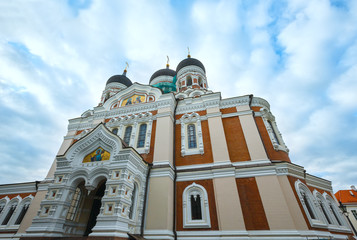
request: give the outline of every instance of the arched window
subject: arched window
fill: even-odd
[[[280,145],[280,142],[276,134],[275,128],[274,128],[272,123],[269,119],[268,122],[268,123],[272,131],[273,136],[275,141],[276,141],[276,143]]]
[[[139,134],[138,138],[137,147],[138,148],[144,147],[145,143],[146,133],[147,128],[147,124],[141,124],[139,130]]]
[[[114,128],[113,130],[112,128],[112,133],[116,135],[117,135],[118,131],[118,128]]]
[[[30,202],[26,202],[28,203],[23,204],[21,210],[21,211],[18,216],[14,224],[17,225],[19,225],[22,221],[30,205]]]
[[[298,179],[295,183],[295,188],[306,215],[312,227],[319,226],[326,226],[326,223],[322,215],[323,214],[320,210],[315,199],[315,198],[310,191],[308,187],[299,180]]]
[[[186,86],[192,86],[192,80],[191,76],[187,76],[186,81]]]
[[[4,209],[6,204],[6,200],[2,200],[0,203],[0,215]]]
[[[197,148],[196,133],[195,124],[191,124],[187,125],[188,144],[188,148],[190,149]]]
[[[10,204],[9,208],[5,217],[1,225],[7,225],[13,214],[17,206],[18,202],[12,202],[14,203]]]
[[[73,195],[73,196],[70,207],[67,213],[66,219],[72,221],[74,221],[76,217],[79,207],[82,195],[82,191],[80,187],[77,187]]]
[[[136,202],[137,202],[137,194],[138,188],[136,183],[134,183],[134,188],[132,192],[131,199],[131,203],[129,215],[129,218],[132,219],[134,218],[135,214],[134,214]]]
[[[127,126],[125,130],[124,137],[124,141],[128,146],[130,142],[130,140],[132,130],[132,126]]]
[[[201,202],[201,198],[199,194],[195,195],[191,195],[191,212],[192,220],[202,220],[202,215]]]
[[[112,133],[116,135],[117,135],[118,131],[118,128],[114,128],[113,130],[112,128]]]
[[[193,183],[185,188],[182,198],[183,198],[182,206],[183,208],[183,224],[184,228],[210,228],[210,218],[208,198],[207,192],[205,188],[199,184]]]
[[[342,226],[348,225],[344,220],[341,213],[340,213],[337,205],[334,199],[326,193],[324,193],[324,196],[326,200],[328,207],[334,218],[337,225]]]
[[[198,79],[198,83],[200,87],[203,87],[202,80],[202,78],[200,76]]]

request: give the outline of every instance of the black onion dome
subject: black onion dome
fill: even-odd
[[[167,68],[163,69],[161,69],[157,71],[151,76],[150,81],[150,82],[157,77],[162,76],[170,76],[174,77],[176,74],[176,72],[174,70]]]
[[[192,65],[200,67],[205,73],[205,68],[203,64],[198,60],[194,58],[189,57],[181,61],[178,65],[176,69],[176,73],[177,72],[183,68],[187,66],[191,66]]]
[[[109,78],[106,84],[113,83],[111,82],[116,82],[126,85],[128,87],[132,85],[132,83],[130,79],[125,76],[125,72],[123,75],[115,75]]]

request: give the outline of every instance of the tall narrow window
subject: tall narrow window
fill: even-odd
[[[198,83],[200,87],[203,87],[202,80],[202,78],[200,76],[198,79]]]
[[[187,126],[188,138],[188,148],[190,149],[197,148],[196,133],[195,126],[194,124],[190,124]]]
[[[7,214],[2,223],[2,225],[7,225],[15,210],[17,205],[15,204],[13,204],[10,208]]]
[[[69,220],[74,221],[77,214],[80,203],[82,192],[80,188],[78,187],[77,187],[73,196],[70,207],[68,211],[66,219]]]
[[[191,195],[191,212],[192,220],[202,220],[201,200],[201,199],[200,195]]]
[[[268,121],[270,128],[271,128],[274,139],[276,142],[276,143],[280,145],[280,143],[275,131],[275,130],[271,121]]]
[[[138,148],[144,147],[145,143],[146,133],[147,128],[147,124],[141,124],[139,130],[139,134],[138,138],[137,147]]]
[[[20,213],[18,217],[15,222],[15,225],[19,225],[22,221],[29,207],[29,204],[24,204],[26,205],[23,205]]]
[[[331,204],[329,204],[329,206],[331,210],[339,225],[341,226],[342,224],[338,216],[337,215],[337,214],[335,210]]]
[[[328,222],[328,224],[332,224],[332,223],[328,214],[327,213],[323,203],[320,201],[319,203],[323,213],[325,217]]]
[[[130,138],[132,130],[132,126],[127,126],[129,127],[126,127],[124,135],[124,141],[128,146],[130,142]]]
[[[132,192],[131,200],[131,204],[130,208],[129,217],[131,219],[133,219],[134,213],[134,208],[136,200],[137,190],[137,185],[135,182],[134,187],[134,188]]]
[[[1,214],[5,206],[5,203],[4,205],[0,205],[0,214]]]
[[[118,128],[114,128],[112,131],[113,134],[117,135],[118,132]]]
[[[191,76],[188,76],[187,78],[187,82],[186,86],[191,86],[192,84],[192,80]]]
[[[355,210],[351,210],[352,213],[355,219],[357,220],[357,211]]]
[[[309,214],[312,219],[316,219],[315,215],[312,209],[311,203],[310,202],[307,198],[305,192],[302,193],[303,199],[307,208]]]

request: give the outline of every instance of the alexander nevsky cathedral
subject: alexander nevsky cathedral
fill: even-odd
[[[175,70],[170,69],[169,65],[148,76],[148,84],[133,83],[124,73],[110,77],[106,83],[98,105],[69,121],[67,132],[46,178],[35,182],[0,185],[0,239],[42,240],[73,239],[106,240],[139,239],[210,239],[283,239],[352,239],[353,234],[333,195],[331,182],[309,174],[302,167],[291,162],[282,135],[266,100],[250,95],[222,99],[221,94],[209,89],[204,64],[190,55],[179,63]]]

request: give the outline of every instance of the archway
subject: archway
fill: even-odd
[[[88,200],[92,200],[91,208],[89,217],[87,223],[86,229],[84,233],[84,236],[88,236],[92,231],[92,228],[96,225],[96,221],[98,214],[99,216],[101,205],[101,201],[105,191],[106,185],[106,180],[104,180],[99,183],[97,188],[96,190],[91,192],[90,196],[88,196]]]

